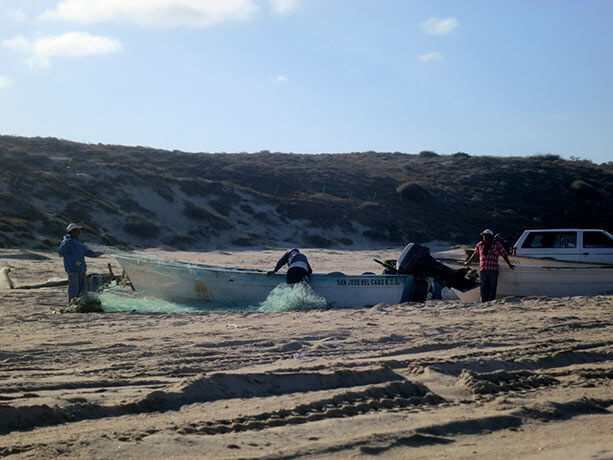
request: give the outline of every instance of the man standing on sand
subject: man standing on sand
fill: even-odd
[[[74,223],[67,225],[66,232],[67,232],[58,248],[58,254],[63,257],[64,266],[65,270],[68,275],[68,304],[73,298],[77,298],[88,291],[87,282],[85,256],[90,257],[98,257],[102,254],[91,250],[79,240],[81,226]]]
[[[296,247],[287,251],[277,263],[275,269],[266,273],[269,275],[276,273],[283,265],[288,264],[288,270],[286,276],[286,280],[287,284],[295,284],[302,281],[309,282],[309,276],[312,272],[312,270],[305,255],[301,253]]]
[[[487,229],[481,232],[482,240],[476,246],[474,251],[470,258],[464,264],[468,267],[475,257],[479,256],[480,284],[481,301],[485,302],[496,299],[497,284],[499,272],[499,266],[498,257],[502,256],[510,269],[514,269],[514,265],[510,261],[506,252],[500,241],[495,240],[493,230]]]

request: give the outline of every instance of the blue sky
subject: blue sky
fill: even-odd
[[[188,151],[231,152],[268,150],[301,153],[366,151],[370,150],[415,153],[425,149],[447,154],[462,151],[475,155],[527,155],[553,153],[605,162],[613,160],[613,0],[122,0],[0,0],[0,133],[27,136],[53,136],[77,141],[147,146]]]

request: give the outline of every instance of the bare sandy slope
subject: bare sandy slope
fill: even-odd
[[[613,458],[613,297],[507,299],[484,304],[464,304],[452,301],[386,306],[355,310],[327,310],[270,314],[253,312],[54,314],[64,303],[64,288],[45,289],[0,291],[0,456],[10,458],[84,458],[184,459],[201,458],[382,458]],[[60,259],[35,260],[17,251],[0,252],[0,266],[12,266],[15,285],[41,281],[62,274]],[[320,271],[379,271],[369,251],[312,251],[307,254]],[[179,259],[269,269],[280,253],[255,251],[238,253],[173,254]],[[90,263],[90,271],[103,272],[112,259],[105,256]]]

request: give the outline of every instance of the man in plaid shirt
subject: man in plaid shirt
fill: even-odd
[[[498,257],[502,256],[505,261],[509,266],[510,269],[514,269],[503,246],[499,241],[494,239],[494,234],[492,230],[487,229],[480,233],[483,239],[476,246],[474,252],[464,264],[468,267],[475,257],[479,257],[480,284],[481,301],[485,302],[496,299],[496,294],[499,269]]]

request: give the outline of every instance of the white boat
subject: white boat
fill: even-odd
[[[609,294],[613,294],[613,266],[594,266],[587,264],[582,265],[548,266],[540,266],[518,265],[513,271],[506,266],[501,265],[499,275],[497,291],[497,297],[516,296],[539,296],[558,297]],[[479,301],[479,288],[462,293],[454,290],[461,300],[469,302]]]
[[[149,259],[122,254],[114,256],[123,267],[132,284],[137,291],[150,296],[180,303],[215,305],[253,306],[265,300],[270,292],[277,286],[285,282],[285,274],[269,275],[264,271],[229,268],[156,259]],[[329,306],[339,308],[371,306],[379,303],[396,304],[410,300],[414,277],[410,275],[377,275],[373,274],[347,275],[337,272],[329,274],[311,274],[310,284],[315,293],[324,298]]]

